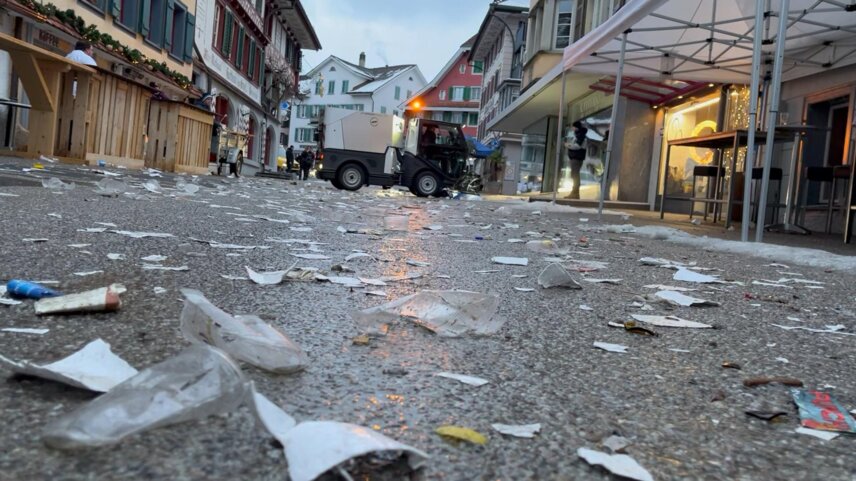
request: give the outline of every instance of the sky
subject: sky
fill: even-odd
[[[476,34],[487,12],[491,0],[303,0],[302,3],[322,45],[322,51],[304,50],[304,73],[309,71],[329,56],[334,55],[352,63],[358,62],[360,52],[366,53],[368,67],[416,63],[429,83],[467,39]],[[509,0],[504,4],[528,6],[530,0]]]

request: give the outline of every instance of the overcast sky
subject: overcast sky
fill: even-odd
[[[432,79],[466,40],[476,34],[487,11],[490,0],[303,0],[303,5],[317,33],[323,48],[319,51],[304,50],[304,73],[310,70],[331,54],[357,64],[360,51],[365,51],[368,67],[417,63],[428,82]],[[530,0],[509,0],[504,4],[528,6]]]

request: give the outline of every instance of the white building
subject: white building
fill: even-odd
[[[416,92],[423,88],[427,82],[417,65],[403,65],[369,68],[365,66],[365,54],[361,53],[359,64],[354,64],[331,55],[303,77],[302,90],[307,94],[304,100],[295,100],[292,105],[293,113],[290,124],[289,143],[299,150],[307,146],[316,147],[314,136],[318,122],[322,119],[324,107],[329,106],[369,112],[398,115],[403,115],[400,105]]]

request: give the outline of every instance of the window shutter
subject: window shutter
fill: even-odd
[[[167,51],[171,51],[172,47],[173,36],[174,28],[173,24],[174,12],[175,5],[173,0],[168,0],[167,4],[167,8],[165,22],[164,46]]]
[[[236,47],[235,65],[240,69],[242,65],[243,58],[244,42],[244,31],[243,27],[239,27],[237,31],[238,33],[238,37]]]
[[[449,87],[448,92],[448,100],[450,100],[450,101],[454,99],[454,87]]]
[[[195,16],[188,13],[187,16],[187,20],[185,32],[184,57],[184,61],[188,62],[192,61],[192,55],[194,43],[195,21]]]
[[[222,52],[228,57],[231,51],[232,45],[232,41],[233,17],[231,12],[227,11],[225,14],[224,27],[222,47]]]
[[[120,18],[121,12],[121,0],[111,0],[110,5],[110,13],[114,18],[118,20]]]
[[[255,78],[255,69],[254,69],[256,54],[256,45],[254,40],[250,40],[249,54],[248,63],[247,61],[248,69],[247,67],[248,76],[251,80]]]
[[[452,113],[447,111],[445,112],[443,112],[443,121],[447,122],[451,122],[452,120]]]
[[[140,33],[145,37],[149,36],[150,30],[151,4],[151,0],[141,0],[141,19],[139,29],[140,27]]]
[[[470,94],[471,92],[470,87],[464,87],[463,98],[464,101],[469,101],[470,99]]]
[[[260,66],[258,69],[258,81],[260,85],[264,86],[264,75],[265,71],[264,66],[264,50],[257,46],[256,64]]]

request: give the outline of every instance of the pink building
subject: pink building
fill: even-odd
[[[422,89],[404,102],[405,118],[419,117],[461,124],[466,135],[477,136],[478,119],[483,72],[483,65],[481,61],[468,62],[468,57],[475,38],[474,36],[464,43],[432,81]]]

